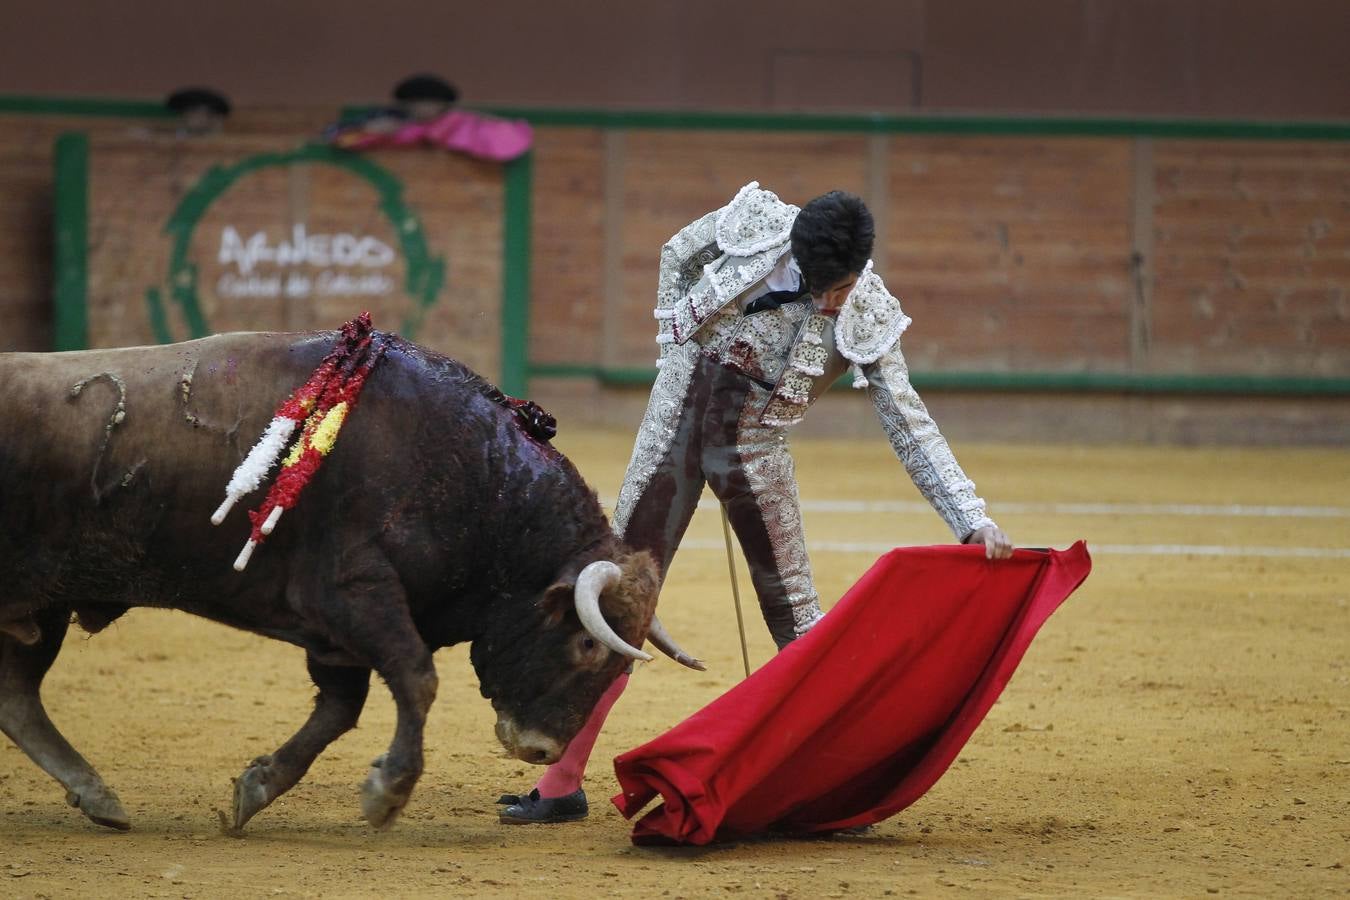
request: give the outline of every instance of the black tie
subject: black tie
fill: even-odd
[[[752,314],[766,310],[776,309],[787,303],[798,302],[808,298],[810,293],[800,286],[794,289],[769,292],[749,302],[745,310],[746,315]]]

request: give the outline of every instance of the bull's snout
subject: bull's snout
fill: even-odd
[[[496,735],[501,744],[513,757],[532,764],[547,765],[557,762],[566,746],[555,739],[531,729],[520,729],[515,722],[507,717],[499,715],[495,728]]]

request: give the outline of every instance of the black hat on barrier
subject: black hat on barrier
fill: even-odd
[[[393,92],[394,100],[406,102],[425,101],[437,101],[452,104],[457,101],[459,93],[455,87],[440,77],[428,74],[417,74],[404,79],[397,84]]]
[[[203,109],[220,116],[228,116],[231,110],[231,106],[228,100],[223,94],[208,88],[193,87],[180,89],[173,92],[165,99],[165,107],[175,113],[181,114],[193,109]]]

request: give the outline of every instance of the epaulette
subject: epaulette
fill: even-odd
[[[860,365],[873,363],[891,349],[912,320],[902,311],[899,300],[890,293],[881,279],[873,270],[873,262],[869,260],[838,314],[835,330],[836,345],[842,354],[853,363]]]
[[[718,253],[717,257],[706,262],[698,273],[686,273],[692,282],[704,282],[673,303],[672,339],[683,344],[708,320],[752,284],[767,276],[782,255],[789,249],[791,230],[800,207],[782,202],[773,192],[760,189],[758,183],[752,181],[739,190],[732,201],[715,213],[712,225],[713,246],[695,247],[698,238],[685,243],[692,249],[702,249],[704,258],[711,252]]]

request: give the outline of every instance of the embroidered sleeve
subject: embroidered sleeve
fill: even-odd
[[[662,248],[658,280],[657,303],[654,315],[657,320],[657,342],[661,352],[656,366],[661,367],[671,345],[675,343],[674,322],[678,302],[702,276],[703,268],[721,255],[714,239],[715,224],[721,210],[714,210],[687,226],[671,238]]]
[[[958,464],[950,448],[909,380],[907,367],[897,343],[874,363],[864,367],[869,383],[869,392],[878,416],[895,452],[918,489],[949,526],[958,540],[963,540],[975,530],[995,524],[985,513],[985,503],[975,492],[975,486]]]

